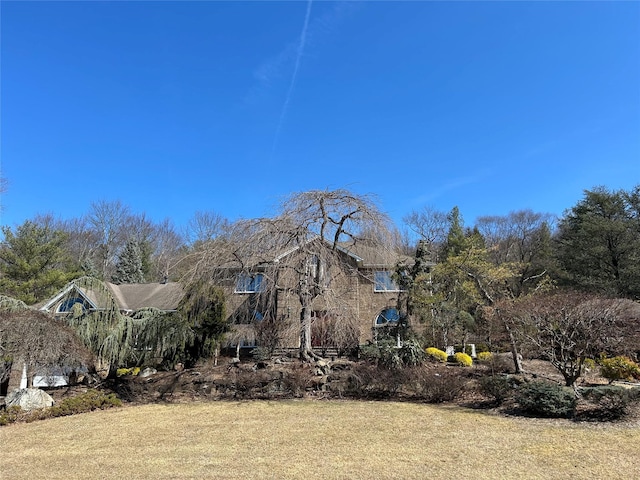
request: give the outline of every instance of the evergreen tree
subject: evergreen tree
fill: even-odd
[[[583,199],[566,213],[560,223],[557,239],[557,252],[559,261],[567,275],[566,280],[572,285],[585,290],[636,299],[640,297],[640,212],[638,208],[638,196],[640,192],[640,185],[632,191],[610,191],[603,187],[599,187],[591,191],[586,191]]]
[[[144,283],[143,265],[141,252],[136,240],[128,240],[117,261],[115,273],[112,277],[112,281],[117,284],[126,283]]]
[[[32,221],[27,221],[16,228],[15,233],[10,227],[1,227],[5,239],[0,245],[0,271],[3,275],[0,279],[0,289],[2,293],[21,300],[27,304],[32,304],[45,299],[71,280],[79,275],[77,267],[63,248],[66,238],[65,234],[46,225],[41,225]]]

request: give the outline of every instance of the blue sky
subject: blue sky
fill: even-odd
[[[632,2],[260,2],[1,2],[1,168],[9,187],[2,197],[1,225],[13,226],[44,212],[68,219],[88,213],[91,202],[118,200],[157,221],[170,218],[180,227],[197,211],[213,211],[232,219],[269,215],[282,196],[301,190],[344,188],[377,195],[380,207],[399,224],[404,215],[427,206],[447,211],[457,204],[468,225],[479,215],[499,215],[521,209],[560,214],[581,199],[583,190],[599,185],[626,190],[640,183],[640,2]]]

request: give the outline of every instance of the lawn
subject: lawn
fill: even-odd
[[[532,479],[593,478],[640,479],[640,462],[636,453],[640,440],[640,428],[636,425],[615,425],[577,424],[564,420],[547,420],[501,417],[455,407],[405,403],[348,401],[246,401],[133,406],[0,428],[2,454],[1,479],[180,479],[203,478],[230,479],[418,479],[435,478],[504,479],[523,478]]]

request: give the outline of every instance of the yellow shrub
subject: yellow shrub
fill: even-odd
[[[480,362],[489,362],[492,360],[493,354],[490,352],[486,351],[484,352],[479,352],[477,355],[477,360]]]
[[[447,361],[448,357],[447,353],[434,347],[430,347],[425,350],[425,351],[428,356],[433,358],[443,363]]]
[[[460,365],[467,367],[472,366],[473,362],[472,357],[467,354],[460,352],[454,354],[454,358],[456,362]]]

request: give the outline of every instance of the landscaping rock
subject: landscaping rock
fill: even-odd
[[[50,407],[54,404],[53,398],[47,393],[42,390],[35,388],[26,388],[24,389],[16,389],[9,393],[6,398],[6,404],[7,408],[14,406],[20,406],[23,410],[28,411]]]
[[[138,376],[142,378],[144,378],[148,377],[157,373],[157,369],[148,367],[141,371]]]

